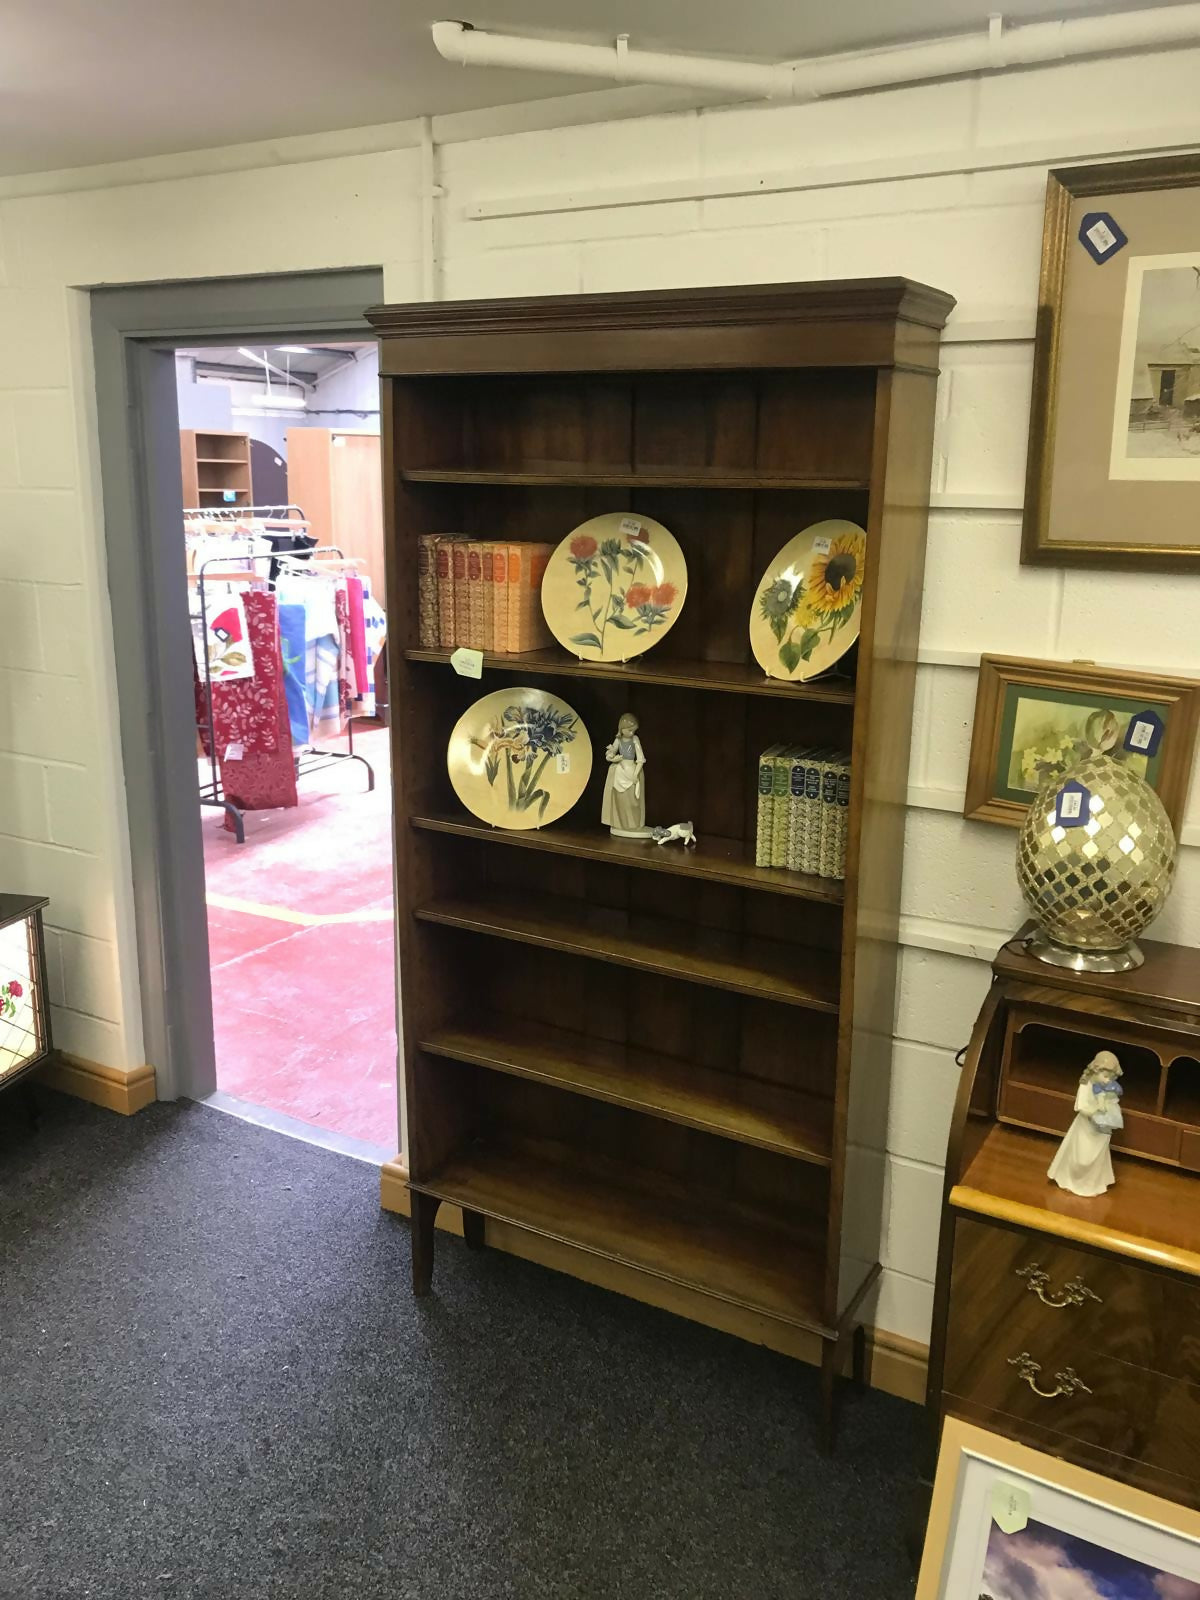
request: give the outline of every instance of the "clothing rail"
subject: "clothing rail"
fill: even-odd
[[[202,714],[196,724],[198,733],[206,736],[210,778],[199,786],[200,804],[222,808],[231,819],[238,845],[245,843],[244,817],[241,809],[225,796],[219,769],[213,705],[211,666],[208,659],[208,612],[207,591],[208,569],[229,566],[240,569],[227,575],[227,579],[256,576],[252,561],[268,558],[236,555],[209,558],[201,562],[195,574],[198,586],[204,667]],[[343,760],[359,761],[365,768],[368,776],[367,793],[375,788],[375,775],[371,763],[354,750],[353,731],[355,718],[352,709],[347,716],[346,730],[348,747],[346,751],[322,750],[309,743],[293,754],[296,780]],[[287,562],[294,572],[314,571],[313,556],[326,550],[344,563],[350,560],[338,546],[319,546],[314,549],[299,547],[293,552],[280,550],[273,553]],[[213,581],[219,581],[221,574],[213,573]],[[249,558],[249,575],[246,570]]]
[[[368,775],[367,792],[374,792],[375,776],[371,763],[354,750],[353,733],[355,718],[352,710],[347,717],[347,751],[338,751],[319,748],[310,744],[300,750],[297,760],[296,773],[297,779],[344,760],[358,761],[365,767]],[[312,576],[319,574],[326,563],[318,558],[332,555],[345,567],[363,565],[357,558],[347,557],[341,548],[333,545],[319,545],[312,549],[290,555],[285,550],[278,553],[279,565],[295,576]]]
[[[245,506],[222,506],[198,508],[185,508],[182,513],[185,519],[202,520],[235,521],[248,518],[278,518],[291,521],[291,513],[295,514],[294,520],[305,521],[303,509],[295,505]]]

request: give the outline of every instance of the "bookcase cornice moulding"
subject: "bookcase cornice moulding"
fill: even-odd
[[[954,301],[942,292],[898,277],[822,283],[777,284],[583,295],[444,302],[373,308],[367,315],[384,339],[381,362],[383,374],[503,371],[510,365],[546,371],[613,370],[628,354],[615,361],[614,333],[641,334],[649,342],[642,364],[670,367],[743,367],[749,361],[762,367],[824,365],[908,366],[935,371],[938,337]],[[522,336],[538,339],[537,353],[524,358],[513,349]],[[477,341],[497,341],[490,349],[477,348]]]
[[[850,1353],[862,1367],[861,1310],[879,1276],[885,1164],[847,1161],[889,1091],[876,1040],[891,1034],[896,994],[901,873],[940,332],[954,300],[926,286],[884,279],[377,308],[368,315],[381,336],[388,599],[402,1015],[415,1292],[431,1289],[436,1211],[444,1201],[461,1207],[469,1246],[517,1228],[555,1243],[566,1263],[614,1262],[629,1281],[671,1285],[821,1341],[823,1439],[831,1445],[836,1384]],[[484,655],[482,686],[453,673],[446,650],[421,644],[415,579],[419,538],[454,531],[472,540],[555,541],[604,510],[656,518],[674,533],[688,562],[688,602],[672,632],[627,667],[581,663],[564,651]],[[630,709],[640,718],[654,819],[692,818],[699,848],[646,860],[599,827],[601,768],[568,818],[521,837],[491,834],[458,808],[444,768],[449,730],[480,692],[531,682],[563,691],[596,742]],[[799,529],[838,515],[867,532],[859,643],[834,682],[792,685],[764,678],[751,657],[747,623],[769,560]],[[780,740],[851,751],[845,883],[755,865],[757,756]]]

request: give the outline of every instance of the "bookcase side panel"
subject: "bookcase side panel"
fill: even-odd
[[[851,817],[842,949],[842,1009],[830,1208],[829,1303],[835,1315],[848,1302],[879,1258],[885,1223],[885,1146],[898,960],[898,936],[913,704],[922,599],[937,374],[899,370],[879,372],[868,538],[868,575],[860,640],[851,781]]]

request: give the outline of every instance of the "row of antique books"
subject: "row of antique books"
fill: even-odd
[[[459,534],[423,535],[418,539],[418,590],[419,644],[425,648],[469,648],[490,652],[519,653],[548,647],[553,641],[543,617],[540,594],[542,578],[555,545],[549,543],[477,541]]]
[[[759,757],[755,863],[759,866],[784,868],[834,879],[845,878],[850,791],[850,754],[832,749],[776,744]]]

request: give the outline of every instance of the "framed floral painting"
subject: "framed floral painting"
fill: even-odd
[[[1128,763],[1156,790],[1177,832],[1183,819],[1200,711],[1200,682],[1099,667],[1086,663],[1060,663],[993,656],[981,657],[964,811],[967,818],[1020,827],[1032,798],[1049,778],[1060,775],[1090,751],[1085,726],[1096,711],[1112,713],[1118,723],[1118,739],[1110,754]]]
[[[1119,1600],[1200,1600],[1200,1512],[1071,1464],[950,1416],[945,1422],[916,1600]]]

